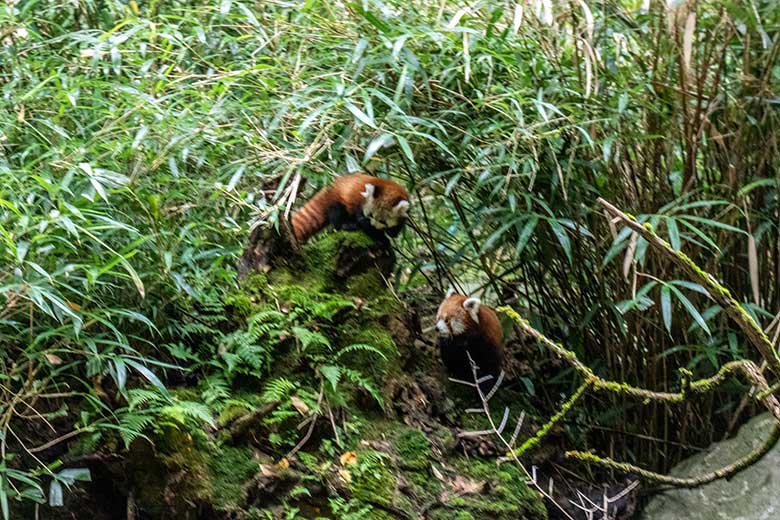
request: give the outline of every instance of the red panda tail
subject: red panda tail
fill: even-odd
[[[293,231],[296,238],[301,243],[306,241],[310,237],[322,229],[327,225],[328,214],[328,209],[332,202],[333,195],[332,188],[328,187],[319,192],[300,209],[293,214],[292,221]]]

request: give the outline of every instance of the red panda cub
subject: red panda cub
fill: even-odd
[[[328,225],[333,225],[336,229],[353,230],[361,229],[372,238],[383,243],[389,243],[387,235],[394,237],[399,234],[407,217],[409,205],[409,195],[404,187],[393,181],[362,174],[354,174],[336,178],[331,185],[321,190],[292,217],[293,233],[298,241],[302,243]]]
[[[436,318],[436,327],[439,338],[438,342],[441,358],[451,377],[471,382],[475,381],[467,352],[478,368],[477,373],[478,379],[490,374],[493,378],[479,385],[484,393],[492,388],[502,369],[503,354],[503,333],[498,317],[493,309],[480,303],[479,299],[454,293],[451,288],[438,310]]]

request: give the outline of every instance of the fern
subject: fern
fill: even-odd
[[[119,424],[117,428],[127,450],[136,438],[149,438],[144,435],[145,430],[155,423],[155,416],[145,413],[126,413],[120,417]]]
[[[365,377],[358,371],[344,367],[343,366],[341,371],[344,377],[348,379],[363,389],[384,409],[384,401],[381,395],[377,390],[369,379]]]
[[[164,397],[159,391],[151,389],[136,388],[128,391],[128,405],[130,410],[154,404],[158,404],[167,400]]]
[[[355,308],[355,305],[353,301],[340,298],[335,299],[329,299],[312,307],[312,312],[314,316],[330,321],[337,313],[346,308]]]
[[[367,344],[352,344],[340,350],[335,354],[334,359],[339,360],[343,355],[354,352],[366,352],[378,355],[383,360],[387,360],[386,355],[374,346]]]
[[[273,380],[267,383],[261,396],[261,401],[268,403],[276,401],[283,401],[289,398],[292,393],[297,389],[296,385],[287,379],[282,377]]]
[[[161,415],[167,416],[183,425],[188,424],[188,419],[194,421],[198,424],[207,424],[214,427],[215,423],[210,409],[204,404],[191,401],[179,401],[174,404],[163,407],[160,411]]]
[[[203,383],[203,389],[201,392],[201,397],[204,402],[209,405],[226,400],[230,397],[230,386],[223,376],[218,374],[212,374],[205,379]]]
[[[298,338],[301,343],[302,348],[305,352],[311,345],[320,345],[324,346],[330,351],[332,348],[330,341],[322,334],[318,332],[312,331],[302,327],[293,327],[292,330],[294,335]]]

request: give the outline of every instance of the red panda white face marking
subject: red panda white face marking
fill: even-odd
[[[364,186],[364,190],[361,194],[365,200],[362,207],[363,213],[370,221],[372,226],[376,229],[382,229],[395,227],[403,221],[407,216],[409,205],[409,200],[400,200],[394,207],[389,207],[376,198],[376,186],[367,182]]]
[[[473,326],[479,323],[479,310],[481,302],[478,298],[466,298],[461,305],[454,306],[449,304],[449,296],[447,296],[439,308],[437,315],[436,329],[439,335],[448,337],[462,335],[469,326]],[[448,295],[451,295],[453,291],[449,291]]]

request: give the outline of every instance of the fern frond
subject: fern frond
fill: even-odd
[[[282,377],[272,380],[267,383],[261,396],[261,400],[265,402],[282,401],[288,398],[296,390],[297,386],[287,379]]]
[[[340,359],[343,355],[354,352],[366,352],[378,355],[383,360],[387,360],[386,355],[377,348],[371,345],[359,343],[350,345],[338,351],[335,355],[336,360]]]
[[[358,371],[344,367],[341,370],[344,377],[350,380],[364,390],[384,409],[384,401],[381,395],[374,386],[372,382]]]

